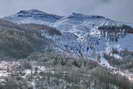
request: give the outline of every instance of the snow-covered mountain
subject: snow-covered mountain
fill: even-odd
[[[115,49],[119,51],[127,49],[127,50],[132,51],[133,51],[133,45],[132,47],[133,41],[132,42],[133,36],[133,28],[125,24],[106,18],[102,16],[91,16],[85,15],[78,13],[72,13],[71,15],[67,16],[60,16],[48,14],[44,12],[37,10],[23,10],[12,16],[6,17],[4,19],[17,23],[21,24],[22,23],[31,23],[40,24],[49,25],[55,28],[63,34],[60,36],[50,36],[43,32],[41,33],[44,35],[48,38],[53,40],[56,46],[55,49],[57,49],[59,51],[68,53],[73,55],[74,56],[81,56],[87,58],[97,59],[100,55],[100,58],[105,59],[102,57],[104,53],[109,54],[110,54],[113,49]],[[102,63],[106,63],[104,59],[104,62]]]
[[[14,15],[7,17],[4,18],[6,19],[19,24],[24,23],[28,23],[43,24],[47,24],[48,25],[53,23],[61,18],[62,18],[62,16],[52,15],[54,14],[45,13],[45,12],[34,9],[30,9],[32,10],[22,10],[17,13]]]
[[[128,44],[123,43],[125,42],[125,38],[128,41],[127,39],[129,39],[133,38],[133,35],[130,33],[126,34],[126,29],[122,28],[119,28],[115,30],[111,29],[112,31],[107,30],[102,32],[102,31],[98,28],[103,26],[114,27],[121,27],[125,24],[106,18],[101,16],[89,16],[77,13],[72,13],[72,15],[62,18],[59,20],[55,22],[54,27],[58,28],[61,32],[66,33],[66,32],[69,33],[73,34],[77,36],[77,41],[79,41],[83,44],[83,48],[92,48],[98,51],[95,52],[97,52],[103,50],[107,49],[106,48],[105,46],[112,46],[116,48],[123,49],[133,50],[133,47],[129,44],[133,43],[133,41],[128,42],[126,43]],[[117,39],[119,41],[112,41],[107,38]],[[133,31],[132,27],[131,30],[129,27],[129,30]],[[90,54],[90,51],[89,53],[86,54]],[[84,41],[86,43],[83,43]],[[68,41],[70,40],[69,38]],[[86,44],[86,47],[84,47],[85,46]],[[102,34],[103,33],[105,34]]]
[[[112,20],[108,18],[101,16],[92,16],[86,15],[79,13],[73,13],[67,16],[59,16],[46,13],[38,10],[23,10],[19,12],[14,15],[3,18],[0,19],[0,81],[0,89],[46,89],[108,89],[133,89],[133,39],[133,24],[129,24]]]

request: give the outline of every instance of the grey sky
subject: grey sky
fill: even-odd
[[[91,15],[100,15],[115,19],[121,21],[132,23],[133,23],[133,5],[133,0],[0,0],[0,17],[11,15],[19,11],[19,10],[26,9],[37,9],[42,10],[47,12],[56,14],[61,15],[67,15],[72,13],[73,12],[77,12],[86,14]]]

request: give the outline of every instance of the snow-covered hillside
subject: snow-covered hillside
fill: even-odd
[[[72,55],[77,56],[83,56],[81,57],[87,58],[98,59],[100,55],[100,59],[102,58],[101,55],[103,55],[105,53],[109,54],[110,53],[112,49],[116,49],[119,51],[127,49],[130,51],[133,51],[133,45],[132,47],[133,41],[133,29],[129,26],[125,24],[118,22],[102,16],[91,16],[85,15],[78,13],[72,13],[71,15],[67,16],[61,16],[53,15],[37,10],[23,10],[12,16],[6,17],[4,19],[17,23],[21,24],[22,23],[33,23],[40,24],[49,25],[55,28],[61,32],[63,34],[60,36],[47,36],[48,38],[53,40],[55,42],[56,46],[55,48],[59,51],[64,52],[64,51]],[[105,28],[101,30],[100,27],[103,28],[103,27],[107,27],[107,29]],[[129,28],[124,28],[123,26],[127,27]],[[43,35],[46,35],[43,33],[42,31]]]
[[[132,45],[131,45],[133,41],[131,40],[129,40],[133,38],[133,35],[131,34],[126,33],[126,29],[122,28],[114,30],[112,28],[110,32],[108,29],[105,31],[98,30],[100,29],[98,28],[103,26],[116,27],[120,27],[124,25],[124,24],[121,23],[101,16],[89,16],[77,13],[72,13],[72,15],[62,18],[59,20],[55,22],[54,27],[55,27],[61,31],[63,33],[70,33],[75,35],[76,37],[77,35],[77,39],[72,41],[74,43],[69,43],[71,39],[69,39],[65,40],[65,44],[67,42],[68,42],[67,45],[69,47],[75,52],[77,52],[80,54],[86,56],[84,57],[90,56],[94,57],[94,53],[96,56],[97,54],[100,55],[103,51],[107,52],[108,50],[110,53],[111,49],[114,49],[123,50],[127,49],[131,51],[132,51],[133,47]],[[129,30],[133,30],[133,29],[129,29]],[[116,39],[118,41],[115,41]],[[63,39],[61,40],[63,41]],[[114,38],[115,40],[113,40]]]
[[[43,24],[47,24],[48,25],[53,23],[59,19],[63,17],[61,16],[54,15],[47,13],[45,13],[45,12],[34,9],[30,9],[32,10],[22,10],[17,13],[14,15],[7,17],[4,18],[6,19],[13,22],[20,24],[24,23],[28,23]]]

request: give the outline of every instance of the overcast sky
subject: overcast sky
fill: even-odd
[[[38,9],[47,12],[59,15],[68,15],[74,12],[82,13],[90,15],[100,15],[104,16],[120,21],[131,23],[133,23],[133,0],[0,0],[0,17],[11,15],[19,11],[19,10],[26,9]]]

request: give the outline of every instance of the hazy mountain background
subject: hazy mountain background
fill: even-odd
[[[68,1],[64,0],[18,0],[0,0],[0,15],[1,17],[6,16],[13,14],[18,11],[24,9],[37,9],[48,12],[53,13],[55,13],[59,15],[67,15],[71,13],[72,12],[78,12],[90,15],[100,15],[108,17],[116,20],[125,22],[129,23],[133,23],[133,13],[132,8],[133,10],[133,4],[132,6],[133,1],[131,0],[66,0]]]

